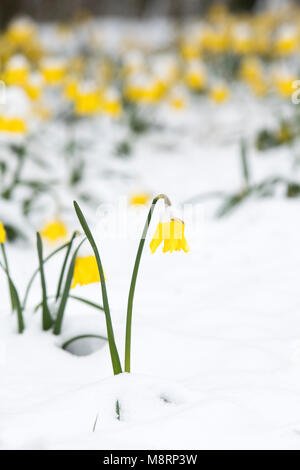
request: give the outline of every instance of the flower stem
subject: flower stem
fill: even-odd
[[[73,242],[77,234],[77,232],[74,232],[68,246],[65,257],[63,263],[60,275],[56,293],[56,301],[57,301],[60,295],[61,288],[63,280],[64,274],[69,256],[70,254]]]
[[[138,248],[134,266],[131,281],[128,299],[127,312],[126,327],[125,350],[125,372],[130,372],[131,360],[131,341],[132,319],[133,302],[138,272],[141,258],[147,234],[151,220],[153,212],[157,202],[162,198],[167,206],[171,205],[169,198],[165,194],[160,194],[153,199],[142,234]]]

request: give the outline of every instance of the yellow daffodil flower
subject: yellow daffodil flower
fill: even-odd
[[[188,68],[185,74],[184,78],[186,85],[190,88],[194,90],[200,91],[204,89],[205,88],[207,79],[206,78],[206,72],[202,64],[195,62],[197,63],[191,63]]]
[[[189,251],[189,247],[185,238],[184,233],[184,222],[178,219],[173,219],[168,222],[160,222],[157,226],[156,231],[150,244],[151,253],[153,254],[157,249],[162,242],[164,242],[163,251],[164,253],[169,252],[178,251],[182,250],[187,253]]]
[[[298,32],[296,27],[290,26],[285,26],[279,33],[275,41],[275,50],[279,55],[284,56],[290,55],[296,52],[299,46],[299,37]]]
[[[144,205],[148,203],[149,199],[149,195],[145,193],[136,193],[131,196],[129,201],[131,205]]]
[[[46,58],[41,64],[41,72],[44,79],[45,83],[49,85],[53,85],[60,84],[64,78],[66,73],[66,65],[64,61],[58,59],[52,58]]]
[[[163,96],[165,94],[166,88],[165,84],[159,79],[155,77],[149,77],[144,75],[140,75],[133,78],[126,84],[124,91],[125,95],[129,100],[134,101],[141,102],[147,104],[153,104],[158,102]]]
[[[29,66],[27,61],[24,57],[20,55],[16,55],[11,58],[7,63],[5,69],[3,77],[4,80],[7,85],[14,85],[21,86],[25,85],[28,77],[29,71]]]
[[[253,31],[248,24],[238,23],[232,32],[232,39],[231,37],[232,45],[232,49],[238,54],[244,55],[252,52],[254,48],[255,43]]]
[[[169,102],[171,106],[174,110],[181,110],[187,107],[187,100],[182,96],[172,96],[169,100]]]
[[[25,133],[27,130],[27,125],[25,121],[23,119],[19,118],[11,118],[0,116],[0,132],[19,133]]]
[[[0,242],[1,244],[5,243],[6,239],[6,232],[3,224],[0,220]]]
[[[44,226],[41,232],[40,232],[42,237],[51,243],[55,242],[59,240],[63,240],[67,237],[68,231],[66,226],[62,221],[58,220],[54,220],[54,221],[47,222]]]
[[[71,100],[75,100],[77,98],[79,86],[78,81],[76,78],[69,78],[64,88],[64,95],[67,99]]]
[[[120,98],[118,94],[115,90],[111,89],[112,90],[107,90],[102,97],[101,112],[110,116],[116,118],[120,116],[122,111],[122,106]]]
[[[89,255],[90,256],[80,257],[76,258],[72,284],[71,289],[78,285],[88,285],[88,284],[100,282],[100,277],[97,262],[95,256]]]
[[[276,90],[279,95],[284,98],[290,98],[294,90],[293,87],[293,82],[297,79],[293,76],[288,74],[281,74],[283,75],[279,75],[274,78],[274,82]]]
[[[93,84],[88,83],[83,85],[78,88],[77,94],[75,100],[75,113],[79,115],[92,115],[100,111],[100,107],[102,103],[102,94],[100,90]]]
[[[42,90],[42,77],[38,74],[32,74],[28,79],[25,86],[25,90],[29,98],[35,101],[40,97]]]
[[[36,30],[34,23],[30,20],[26,18],[21,18],[14,21],[9,25],[7,32],[7,36],[10,41],[18,45],[22,45],[25,43],[34,39]]]
[[[214,29],[207,26],[204,29],[202,34],[201,43],[202,47],[209,52],[216,53],[214,54],[219,54],[225,51],[228,47],[229,42],[229,38],[227,33],[226,28],[221,27],[221,28]]]
[[[214,86],[210,91],[209,97],[210,95],[210,97],[215,103],[220,104],[228,100],[230,93],[228,87],[225,85],[221,84]]]

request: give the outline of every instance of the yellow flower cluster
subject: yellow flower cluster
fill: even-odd
[[[163,51],[155,46],[145,45],[141,39],[125,38],[120,42],[119,49],[110,55],[104,47],[103,34],[91,27],[90,18],[72,21],[67,24],[54,25],[51,32],[55,47],[47,49],[47,43],[44,39],[41,26],[28,19],[13,20],[0,36],[0,79],[4,81],[9,95],[10,88],[19,88],[27,97],[31,106],[27,115],[7,115],[4,106],[0,111],[0,132],[25,133],[31,125],[32,119],[39,120],[55,118],[55,110],[49,109],[48,90],[52,89],[60,100],[61,108],[72,109],[76,115],[85,117],[105,115],[115,119],[122,116],[125,103],[130,102],[144,106],[166,106],[175,112],[185,110],[193,101],[191,97],[195,94],[207,98],[218,105],[228,102],[234,94],[235,83],[238,79],[259,99],[271,92],[283,99],[289,99],[293,90],[293,81],[298,78],[294,60],[300,52],[300,8],[292,7],[246,15],[233,15],[224,6],[214,5],[205,18],[188,22],[177,30],[176,35],[170,32],[170,39]],[[77,40],[77,33],[84,30],[85,46],[89,48],[89,54],[83,54],[79,46],[81,39]],[[59,55],[60,47],[65,42],[73,44],[71,54]],[[231,67],[235,68],[232,76],[227,72]],[[78,48],[73,46],[78,43]]]

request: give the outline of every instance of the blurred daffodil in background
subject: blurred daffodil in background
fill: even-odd
[[[58,219],[54,220],[52,220],[46,223],[40,232],[42,237],[46,240],[51,243],[54,243],[58,241],[63,241],[67,238],[68,234],[68,230],[65,224],[65,223]]]
[[[3,224],[1,220],[0,222],[0,242],[1,244],[5,243],[6,239],[6,232]]]
[[[96,259],[94,255],[87,256],[79,256],[76,258],[72,284],[71,289],[78,285],[82,286],[83,285],[88,285],[88,284],[100,282],[99,270],[98,269]]]

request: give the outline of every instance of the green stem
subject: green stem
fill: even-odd
[[[22,304],[22,308],[23,310],[25,309],[29,293],[34,280],[36,276],[39,272],[40,271],[40,267],[38,267],[34,272],[29,281],[27,286]],[[55,250],[46,257],[44,258],[43,263],[44,264],[49,260],[56,254],[62,250],[70,244],[70,242],[67,242]]]
[[[249,187],[250,176],[249,171],[248,159],[247,152],[247,144],[245,139],[242,139],[240,145],[240,149],[241,163],[243,176],[245,189]]]
[[[77,234],[78,233],[74,232],[68,246],[67,250],[62,267],[58,284],[56,294],[56,299],[57,301],[60,295],[61,287],[64,275],[65,270],[67,263],[71,250],[73,242]]]
[[[97,246],[90,230],[82,212],[79,206],[75,200],[74,205],[77,216],[89,242],[94,252],[98,267],[100,277],[104,311],[105,313],[107,332],[108,339],[111,358],[113,370],[115,375],[122,373],[122,369],[120,360],[118,352],[115,341],[109,305],[106,288],[105,278],[99,253]]]
[[[125,351],[125,372],[130,372],[131,360],[131,341],[132,319],[133,302],[138,272],[141,258],[147,234],[151,220],[154,209],[156,204],[160,199],[164,200],[166,205],[170,206],[170,201],[164,194],[160,194],[153,199],[147,218],[142,234],[138,248],[134,266],[131,281],[128,299],[127,311],[126,326]]]
[[[86,299],[82,298],[78,296],[72,295],[69,294],[69,298],[73,299],[86,304],[99,310],[104,311],[103,307],[93,302]],[[34,313],[42,306],[42,302],[40,302],[34,307],[33,311]],[[57,297],[53,295],[52,296],[48,296],[48,300],[50,299],[54,299]]]
[[[3,243],[1,243],[1,248],[3,256],[4,264],[9,277],[8,278],[8,283],[10,294],[11,306],[12,312],[15,310],[14,297],[11,284],[9,280],[10,275],[9,270],[8,261],[6,253],[5,244]]]

